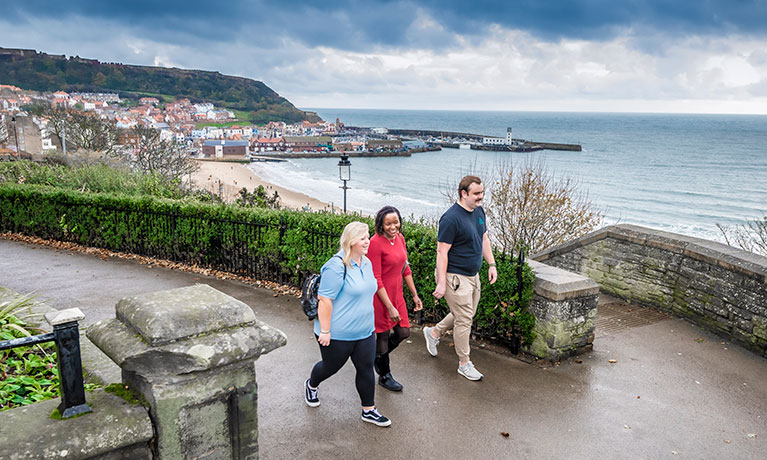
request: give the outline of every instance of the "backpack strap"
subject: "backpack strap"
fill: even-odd
[[[337,255],[336,255],[333,257],[337,257],[342,260],[342,264],[344,268],[344,273],[343,278],[344,282],[346,277],[347,271],[347,266],[343,263],[343,259],[341,256]]]

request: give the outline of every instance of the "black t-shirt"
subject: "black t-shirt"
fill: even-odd
[[[482,263],[482,249],[483,237],[486,230],[486,218],[482,206],[475,208],[473,212],[469,212],[456,203],[440,217],[438,232],[438,241],[452,245],[448,253],[448,261],[447,272],[469,276],[473,276],[480,271]]]

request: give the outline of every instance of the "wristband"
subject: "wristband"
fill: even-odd
[[[330,334],[330,331],[322,331],[321,329],[320,334]]]
[[[494,261],[493,263],[489,263],[489,267],[497,267],[497,265]]]

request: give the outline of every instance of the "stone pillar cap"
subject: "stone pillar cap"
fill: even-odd
[[[79,321],[83,320],[85,316],[79,308],[73,308],[64,310],[56,311],[52,311],[45,314],[44,316],[46,320],[51,326],[55,326],[67,323]]]
[[[125,371],[135,372],[149,379],[165,378],[169,376],[186,376],[196,372],[209,370],[248,360],[256,360],[259,356],[286,344],[287,337],[280,331],[257,320],[251,308],[242,302],[206,285],[196,286],[157,292],[120,299],[116,307],[117,318],[99,322],[89,327],[86,334],[90,340]]]
[[[252,325],[257,320],[251,308],[246,304],[207,285],[198,284],[193,286],[144,294],[121,299],[116,306],[116,318],[136,332],[151,346],[157,346],[192,337],[238,326]]]

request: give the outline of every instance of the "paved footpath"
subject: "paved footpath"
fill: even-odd
[[[392,357],[393,375],[406,386],[401,394],[378,388],[375,401],[382,412],[393,420],[392,427],[384,429],[360,422],[351,363],[320,387],[321,407],[309,408],[303,402],[302,385],[319,354],[309,321],[304,318],[297,300],[241,283],[142,265],[138,263],[0,240],[0,284],[23,293],[34,291],[53,308],[80,307],[86,315],[86,324],[114,316],[114,304],[123,296],[205,283],[251,305],[259,319],[287,333],[288,345],[262,357],[256,364],[259,398],[260,452],[263,459],[570,459],[764,459],[767,451],[767,361],[676,318],[598,336],[592,352],[557,366],[530,365],[507,356],[475,348],[471,358],[486,377],[480,382],[469,382],[456,372],[457,359],[451,347],[444,340],[435,359],[426,354],[422,333],[414,327],[410,342],[402,344]]]

